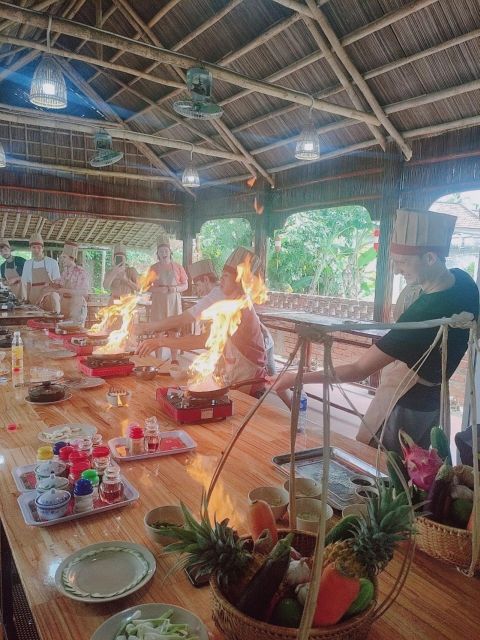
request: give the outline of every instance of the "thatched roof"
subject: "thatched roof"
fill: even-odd
[[[26,98],[30,80],[46,41],[47,15],[66,16],[80,25],[99,26],[105,31],[134,40],[130,43],[102,33],[93,36],[72,23],[52,22],[52,53],[71,52],[84,60],[61,58],[69,86],[69,104],[65,113],[75,118],[62,126],[78,131],[78,120],[84,120],[83,136],[92,136],[96,121],[113,122],[112,127],[128,132],[128,141],[142,157],[142,164],[119,163],[107,171],[113,176],[116,172],[162,176],[173,182],[147,185],[158,188],[164,201],[165,187],[179,189],[178,178],[189,159],[189,151],[163,146],[161,142],[135,138],[139,132],[194,144],[204,150],[194,154],[202,179],[206,184],[242,181],[254,172],[265,180],[280,181],[302,164],[294,159],[295,141],[308,114],[309,99],[301,105],[302,93],[323,98],[324,103],[316,103],[312,115],[320,133],[322,154],[328,158],[370,149],[378,151],[389,138],[408,156],[412,140],[444,131],[480,124],[480,0],[373,0],[361,3],[353,0],[320,0],[318,11],[311,0],[160,0],[109,0],[99,4],[91,0],[36,0],[27,4],[40,10],[44,20],[21,11],[13,15],[5,2],[0,7],[0,90],[4,106],[0,106],[0,138],[10,158],[64,166],[89,167],[83,152],[56,157],[53,149],[47,162],[44,152],[14,145],[4,111],[21,107],[32,109]],[[175,58],[175,66],[166,64],[162,55],[138,49],[133,41],[144,42],[220,66],[214,69],[214,99],[225,109],[220,125],[193,120],[183,121],[172,110],[173,101],[183,95],[184,71],[194,62]],[[291,90],[287,99],[268,94],[271,84]],[[239,85],[221,73],[224,69],[239,72]],[[245,87],[245,78],[265,81],[252,91]],[[18,127],[35,128],[34,123],[27,123],[17,114]],[[61,127],[62,114],[45,115]],[[365,123],[361,112],[366,112],[378,126]],[[40,120],[43,136],[50,129]],[[114,144],[120,148],[125,144],[118,138]]]

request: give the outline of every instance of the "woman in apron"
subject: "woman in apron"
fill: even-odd
[[[23,270],[23,267],[26,261],[25,259],[19,256],[12,256],[10,242],[5,239],[0,239],[0,252],[5,261],[1,266],[1,277],[9,288],[17,300],[24,300],[26,297],[21,278]]]
[[[126,258],[126,247],[123,245],[115,245],[113,252],[113,262],[114,266],[105,274],[103,285],[105,289],[110,290],[111,294],[109,304],[113,304],[115,300],[119,300],[123,296],[129,295],[138,291],[138,273],[134,268],[127,265]]]
[[[39,306],[46,311],[52,312],[60,314],[60,296],[54,289],[58,288],[56,285],[60,278],[60,273],[57,261],[49,257],[44,257],[44,245],[42,237],[39,233],[34,233],[29,242],[32,254],[32,258],[25,263],[22,275],[22,282],[26,290],[27,299],[29,303]]]
[[[67,242],[64,246],[63,251],[60,257],[61,272],[61,276],[57,291],[61,296],[61,312],[66,320],[75,322],[83,326],[87,316],[87,305],[86,298],[90,292],[90,279],[87,271],[82,267],[76,264],[78,249],[76,244]]]
[[[179,315],[182,311],[181,298],[180,294],[188,288],[188,280],[186,272],[181,265],[172,261],[172,253],[170,247],[170,242],[168,236],[161,236],[157,244],[157,252],[158,262],[150,267],[150,275],[153,281],[150,288],[152,305],[151,310],[151,321],[160,321],[171,316]],[[171,359],[174,364],[177,360],[177,349],[171,349]]]

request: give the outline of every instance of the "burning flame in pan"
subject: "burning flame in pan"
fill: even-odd
[[[94,334],[99,334],[106,333],[116,325],[119,318],[121,321],[121,325],[118,329],[111,331],[106,345],[96,348],[95,353],[118,353],[124,350],[129,338],[130,329],[133,319],[133,315],[141,294],[147,291],[156,278],[155,272],[149,269],[145,273],[140,276],[138,280],[140,290],[139,294],[133,294],[122,296],[119,302],[108,307],[101,309],[98,313],[96,318],[101,320],[89,329],[89,333]]]
[[[237,266],[237,282],[241,282],[244,294],[239,298],[222,300],[214,304],[204,311],[201,316],[201,321],[211,321],[211,327],[209,337],[206,343],[206,351],[195,358],[189,369],[189,386],[195,385],[196,390],[201,390],[202,382],[211,389],[213,380],[215,384],[221,387],[226,385],[217,372],[217,365],[224,351],[228,338],[235,333],[241,321],[241,314],[243,309],[250,308],[255,304],[263,304],[267,298],[267,289],[261,277],[252,273],[250,265],[250,258],[247,257],[246,261]]]

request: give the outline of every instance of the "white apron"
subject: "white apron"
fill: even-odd
[[[61,298],[61,312],[65,319],[77,322],[83,325],[86,319],[87,313],[87,305],[85,297],[82,295],[77,295],[69,293],[62,293]],[[64,284],[65,288],[73,288],[67,277]]]
[[[32,265],[32,282],[27,284],[27,298],[30,303],[39,306],[46,311],[51,311],[55,312],[59,310],[59,294],[56,292],[49,292],[45,293],[44,288],[52,282],[45,265],[45,259],[42,267],[35,268],[33,263]]]
[[[158,321],[165,319],[169,317],[181,314],[182,310],[180,293],[176,292],[167,293],[165,291],[153,289],[151,297],[152,304],[151,309],[151,320]],[[169,269],[162,268],[155,282],[156,285],[160,285],[172,287],[179,285],[177,284],[172,262]]]
[[[11,269],[8,265],[8,261],[5,264],[5,279],[7,280],[7,284],[9,288],[18,301],[24,299],[24,289],[20,274],[18,272],[15,266]],[[14,284],[9,281],[19,279],[19,283]]]

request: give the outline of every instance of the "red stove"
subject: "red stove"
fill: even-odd
[[[99,355],[93,356],[83,357],[79,359],[79,366],[81,371],[88,376],[106,378],[120,376],[129,376],[135,366],[135,364],[129,360],[128,356],[122,356],[120,355],[114,358],[105,356],[105,358]]]
[[[233,404],[228,395],[213,399],[186,397],[183,391],[178,387],[159,387],[156,392],[156,399],[158,400],[163,411],[178,423],[184,424],[210,422],[222,420],[233,415]]]

